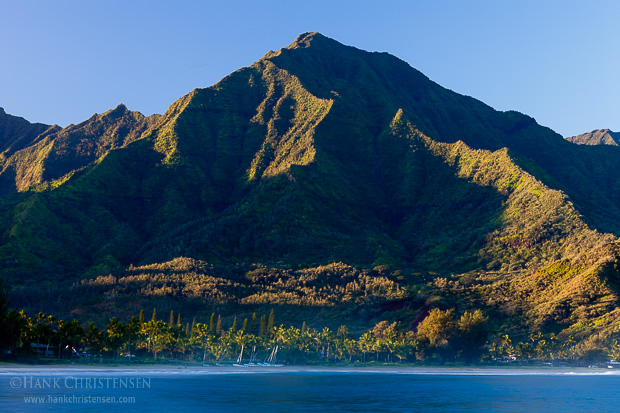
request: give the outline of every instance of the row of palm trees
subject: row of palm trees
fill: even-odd
[[[78,358],[89,360],[97,357],[129,362],[138,359],[195,361],[205,363],[222,362],[235,359],[244,348],[246,361],[251,353],[259,362],[277,346],[279,359],[292,364],[311,362],[367,362],[372,361],[395,362],[409,361],[440,362],[461,360],[467,363],[478,361],[482,358],[499,359],[511,356],[521,359],[575,359],[586,356],[604,358],[617,353],[620,357],[620,343],[605,347],[603,339],[577,343],[571,338],[560,340],[554,335],[532,334],[529,339],[514,345],[507,334],[495,335],[489,340],[485,317],[479,311],[463,314],[459,319],[454,318],[452,310],[433,310],[417,327],[415,332],[400,328],[400,324],[382,321],[355,339],[345,324],[336,330],[307,328],[305,321],[301,328],[276,326],[273,310],[268,318],[263,315],[259,322],[255,313],[238,328],[236,317],[229,329],[222,328],[221,316],[212,315],[209,323],[189,323],[182,325],[180,315],[175,319],[172,311],[168,323],[157,318],[155,310],[150,321],[145,321],[143,312],[124,323],[112,317],[102,329],[91,323],[84,325],[76,320],[64,321],[42,313],[30,318],[24,311],[11,310],[5,315],[2,345],[11,354],[30,352],[31,344],[42,354],[59,359]]]
[[[310,361],[341,361],[368,360],[401,361],[413,355],[416,345],[413,332],[400,331],[397,323],[380,322],[357,339],[353,338],[347,326],[343,325],[335,331],[327,327],[320,329],[307,328],[305,322],[300,329],[293,326],[275,325],[273,310],[268,318],[262,315],[259,323],[255,313],[250,323],[246,318],[239,329],[235,318],[230,329],[222,329],[221,316],[212,315],[209,323],[188,323],[184,328],[179,317],[175,321],[172,313],[168,323],[158,319],[154,313],[150,321],[145,321],[143,312],[124,323],[115,318],[110,319],[102,330],[92,322],[84,326],[76,320],[68,322],[40,313],[31,318],[24,311],[18,312],[11,310],[5,320],[12,328],[12,338],[7,346],[10,352],[26,351],[33,342],[42,354],[51,354],[58,359],[105,356],[117,360],[134,360],[136,355],[140,358],[193,360],[205,362],[216,362],[237,357],[242,348],[248,350],[247,357],[251,352],[265,356],[276,346],[280,349],[279,357],[290,363]]]
[[[293,364],[308,361],[338,361],[369,360],[372,352],[373,359],[402,360],[413,354],[414,348],[411,334],[405,334],[398,329],[396,324],[380,323],[357,339],[353,338],[347,326],[341,326],[336,332],[326,327],[320,330],[308,328],[304,322],[301,328],[273,325],[273,311],[267,323],[265,316],[261,317],[260,328],[254,314],[252,325],[246,319],[241,328],[237,328],[236,318],[231,327],[225,331],[221,326],[221,316],[215,324],[213,315],[209,323],[193,323],[182,326],[179,316],[176,322],[165,322],[154,317],[146,323],[142,317],[133,317],[124,323],[115,318],[110,319],[103,329],[99,329],[93,322],[84,326],[76,320],[66,322],[40,313],[30,319],[25,312],[16,312],[12,310],[10,316],[15,331],[19,333],[10,345],[11,351],[24,350],[32,343],[36,343],[38,349],[45,347],[43,354],[53,353],[55,358],[61,359],[81,357],[89,358],[104,355],[115,360],[133,360],[136,356],[140,358],[188,360],[207,362],[218,362],[237,357],[242,348],[247,349],[246,358],[252,352],[266,356],[276,345],[280,349],[279,358]]]

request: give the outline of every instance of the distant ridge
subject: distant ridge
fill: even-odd
[[[599,129],[591,132],[567,138],[568,141],[576,144],[583,145],[601,145],[620,146],[620,133],[612,131],[608,129]]]
[[[159,119],[159,114],[147,118],[138,112],[131,112],[121,103],[115,108],[100,115],[96,114],[89,119],[77,125],[70,125],[64,128],[39,124],[30,124],[21,118],[5,115],[4,135],[10,137],[6,139],[4,154],[6,158],[0,169],[0,195],[18,191],[23,191],[35,185],[56,180],[64,175],[81,168],[95,161],[109,151],[127,145],[140,137],[145,130]],[[0,112],[0,132],[2,128],[2,116]]]
[[[39,123],[30,123],[24,118],[7,114],[4,109],[0,106],[0,161],[9,157],[16,151],[33,144],[40,135],[45,133],[59,130],[59,126],[52,126]]]

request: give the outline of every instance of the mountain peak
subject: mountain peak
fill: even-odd
[[[300,34],[297,38],[291,45],[287,47],[287,49],[308,48],[315,39],[328,39],[321,34],[317,32],[307,32]]]
[[[121,116],[129,112],[129,111],[126,106],[122,103],[120,103],[117,107],[107,112],[111,115]]]

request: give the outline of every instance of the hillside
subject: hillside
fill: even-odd
[[[617,170],[620,156],[597,147],[574,145],[526,115],[515,112],[499,112],[474,99],[443,88],[401,60],[384,53],[371,53],[343,45],[317,33],[306,33],[281,51],[270,52],[250,67],[240,69],[210,88],[195,90],[173,103],[163,116],[146,118],[121,106],[85,122],[42,137],[10,156],[3,168],[4,195],[0,200],[0,273],[14,285],[13,301],[35,311],[44,305],[48,311],[128,316],[137,308],[181,308],[185,313],[204,314],[226,305],[244,314],[258,307],[276,306],[291,317],[297,312],[363,324],[382,317],[411,322],[432,307],[482,308],[494,316],[494,324],[521,334],[530,329],[586,335],[598,328],[611,329],[615,324],[619,281],[617,243],[620,213]]]

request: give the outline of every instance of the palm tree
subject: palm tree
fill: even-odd
[[[129,356],[129,361],[131,361],[132,354],[131,353],[131,346],[137,347],[137,341],[139,334],[141,330],[142,324],[139,319],[134,316],[127,323],[125,329],[125,337],[127,345],[127,348]]]
[[[106,330],[108,334],[108,339],[111,346],[113,357],[116,348],[117,356],[117,361],[120,356],[120,349],[124,342],[126,338],[126,334],[127,332],[125,326],[114,317],[106,324]]]
[[[101,330],[97,328],[95,324],[92,322],[88,324],[88,325],[84,333],[84,343],[87,347],[94,358],[100,355],[106,344],[106,338]],[[103,358],[100,358],[101,363]]]
[[[147,352],[149,351],[153,353],[155,359],[157,359],[157,355],[161,349],[164,334],[165,336],[166,325],[163,321],[159,320],[155,321],[152,320],[144,325],[143,326],[143,333],[147,338]]]
[[[358,340],[358,346],[363,356],[363,362],[365,362],[367,353],[373,351],[375,340],[374,334],[370,331],[365,332]]]

